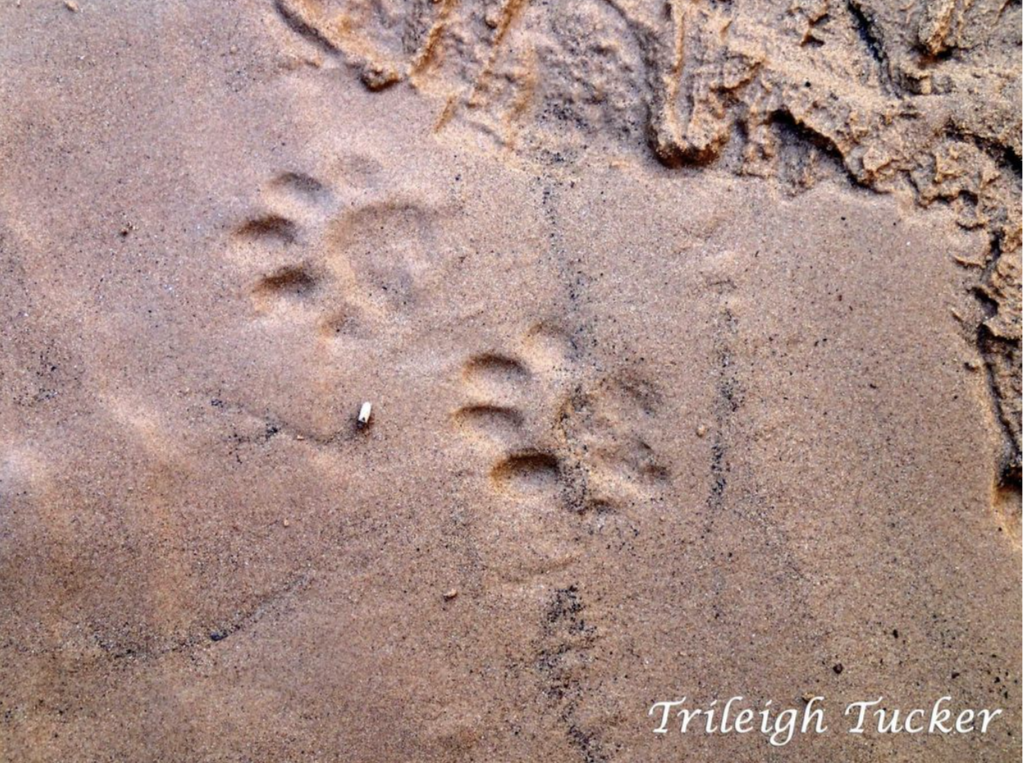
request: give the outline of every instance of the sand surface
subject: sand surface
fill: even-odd
[[[1020,279],[1021,9],[1019,2],[820,0],[769,2],[254,0],[239,3],[7,0],[0,12],[0,761],[116,761],[1019,761],[1021,753]],[[883,696],[896,707],[925,707],[946,694],[959,706],[1005,710],[988,735],[808,734],[781,748],[749,735],[652,734],[651,703],[687,696],[704,703],[737,695],[790,707],[816,694],[837,718],[848,703]],[[371,426],[355,427],[362,402],[373,402]]]

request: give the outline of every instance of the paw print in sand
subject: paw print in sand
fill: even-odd
[[[574,366],[568,340],[560,333],[539,325],[525,335],[514,352],[488,352],[468,357],[461,369],[467,402],[452,414],[455,425],[490,461],[488,473],[491,488],[516,500],[545,500],[555,502],[579,514],[615,512],[635,502],[650,499],[670,476],[648,440],[647,433],[655,425],[662,398],[652,384],[628,373],[613,374],[588,383]]]
[[[332,185],[303,173],[287,172],[277,175],[262,188],[267,207],[234,227],[232,255],[239,264],[256,274],[248,286],[255,312],[261,319],[301,322],[324,341],[369,339],[380,331],[399,332],[410,323],[426,279],[433,277],[438,258],[435,233],[439,211],[426,201],[394,191],[382,192],[371,184],[373,167],[369,159],[359,162],[363,172],[355,177],[361,188],[345,182]]]

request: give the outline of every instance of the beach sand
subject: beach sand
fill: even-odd
[[[246,1],[161,3],[25,0],[0,6],[0,760],[9,761],[641,761],[672,760],[1017,761],[1021,754],[1020,275],[1020,3],[886,2],[530,3]],[[686,697],[699,704],[735,696],[786,708],[821,695],[837,728],[774,748],[763,738],[730,734],[653,734],[652,703]],[[946,695],[958,706],[1004,710],[989,734],[842,734],[844,706],[882,695],[891,706],[923,707]],[[356,426],[362,403],[373,403],[369,426]]]

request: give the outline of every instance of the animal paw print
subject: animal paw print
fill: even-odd
[[[255,276],[249,287],[254,310],[261,319],[298,322],[325,341],[370,338],[379,331],[400,331],[409,323],[426,279],[433,277],[438,259],[435,232],[438,210],[428,202],[390,190],[375,188],[373,164],[368,160],[355,161],[352,157],[342,166],[361,170],[345,173],[361,187],[328,184],[304,173],[288,172],[276,176],[262,188],[269,208],[251,216],[233,229],[234,259]]]
[[[591,385],[578,385],[561,405],[556,426],[567,462],[580,473],[582,499],[581,510],[617,511],[621,506],[651,498],[670,480],[669,470],[650,443],[662,404],[661,394],[651,383],[628,372],[602,377]]]
[[[536,499],[555,501],[579,514],[614,512],[629,504],[644,499],[668,480],[669,474],[645,436],[661,405],[661,396],[650,382],[625,374],[609,376],[588,384],[575,370],[564,335],[541,326],[528,332],[514,353],[491,352],[472,356],[462,366],[462,381],[469,401],[453,413],[453,422],[490,459],[489,482],[495,491],[523,500]]]

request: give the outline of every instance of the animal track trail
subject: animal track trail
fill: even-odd
[[[462,382],[468,401],[452,414],[454,424],[490,462],[489,485],[497,492],[519,500],[544,499],[580,515],[616,513],[629,504],[648,499],[670,479],[669,472],[650,443],[648,433],[661,406],[661,394],[643,378],[622,373],[587,382],[571,360],[568,340],[560,333],[536,327],[521,340],[516,352],[487,352],[469,357],[462,365]]]
[[[353,201],[352,184],[346,189],[300,172],[283,172],[268,180],[260,191],[267,204],[233,228],[231,257],[247,271],[256,273],[248,288],[255,312],[260,319],[297,323],[320,341],[365,340],[386,329],[392,332],[410,321],[419,299],[423,280],[430,277],[438,262],[435,232],[439,210],[421,200],[404,197],[391,190],[377,190],[373,162],[359,157],[343,157],[340,166],[359,193]]]

